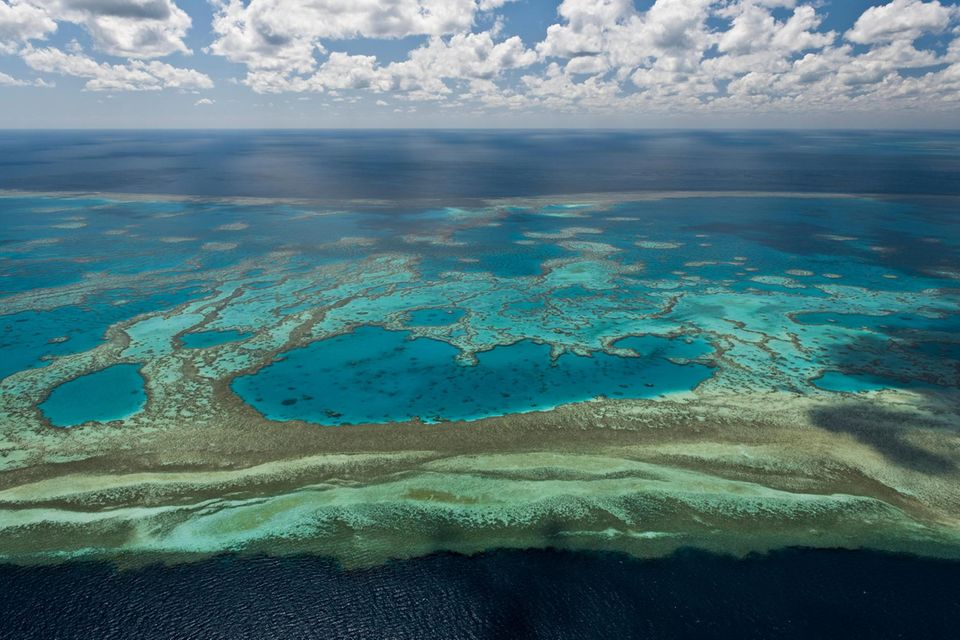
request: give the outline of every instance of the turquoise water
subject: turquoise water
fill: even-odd
[[[103,342],[105,332],[110,325],[146,312],[163,310],[184,302],[197,293],[196,287],[161,292],[118,290],[104,296],[90,297],[81,305],[61,306],[54,310],[26,311],[0,317],[0,378],[24,369],[48,365],[52,358],[86,351]]]
[[[548,408],[594,398],[657,398],[671,392],[721,393],[948,389],[960,386],[960,237],[955,223],[956,199],[892,199],[762,196],[758,195],[582,202],[512,202],[493,205],[325,204],[20,196],[0,199],[0,417],[25,415],[54,388],[47,405],[90,376],[64,383],[92,367],[136,360],[151,372],[144,394],[166,397],[162,415],[180,414],[171,386],[213,397],[212,386],[229,379],[238,395],[268,417],[334,425],[370,421],[467,419]],[[111,406],[112,395],[78,394],[76,415],[60,420],[66,425],[135,411]]]
[[[845,373],[837,371],[827,371],[813,382],[818,388],[829,391],[847,393],[857,393],[895,389],[904,389],[921,390],[930,389],[932,385],[921,380],[887,377],[862,373]]]
[[[828,371],[814,381],[814,385],[823,390],[846,393],[857,393],[897,388],[904,386],[904,383],[878,376],[847,374],[835,371]]]
[[[184,347],[189,348],[208,348],[241,340],[253,335],[249,332],[244,332],[228,329],[226,330],[221,330],[201,331],[186,333],[181,336],[181,340]]]
[[[326,425],[407,420],[417,417],[424,421],[465,420],[507,413],[543,410],[565,403],[588,400],[601,395],[628,398],[655,397],[664,393],[689,390],[711,375],[710,367],[699,364],[674,364],[665,358],[687,358],[707,352],[705,345],[651,338],[623,340],[637,347],[641,357],[621,357],[600,353],[587,357],[564,353],[551,363],[549,346],[525,341],[479,353],[477,365],[467,366],[456,363],[457,349],[441,341],[423,338],[410,340],[407,333],[374,327],[361,327],[347,334],[316,342],[283,355],[282,359],[253,375],[236,378],[232,389],[267,417],[276,420],[299,419]]]
[[[643,358],[663,358],[691,360],[709,355],[714,349],[706,340],[689,338],[668,340],[657,336],[647,335],[645,336],[633,336],[619,340],[612,345],[616,348],[629,349],[635,352]]]
[[[420,309],[410,312],[407,324],[413,326],[439,326],[448,325],[458,322],[463,316],[465,312],[461,309]]]
[[[39,407],[55,427],[71,427],[88,422],[104,422],[128,418],[142,409],[147,399],[144,387],[144,381],[139,371],[139,364],[117,364],[95,372],[81,376],[54,388],[46,401]]]

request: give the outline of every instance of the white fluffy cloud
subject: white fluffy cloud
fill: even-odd
[[[90,34],[96,48],[112,55],[141,58],[149,58],[167,55],[176,52],[189,52],[183,40],[191,24],[191,17],[171,0],[40,0],[55,19],[82,25]]]
[[[312,73],[305,75],[291,74],[270,69],[255,69],[248,74],[246,83],[260,93],[287,91],[331,91],[355,89],[368,89],[379,93],[392,91],[403,92],[407,98],[434,99],[453,93],[445,81],[449,80],[467,83],[472,80],[489,80],[497,77],[507,70],[529,66],[537,60],[536,53],[525,48],[519,37],[513,37],[497,42],[491,32],[461,33],[448,38],[434,37],[422,46],[412,50],[405,60],[380,66],[375,57],[367,55],[351,55],[341,52],[333,52]]]
[[[155,61],[149,62],[134,60],[124,64],[116,64],[100,63],[82,54],[69,54],[55,48],[31,49],[23,52],[22,56],[27,65],[36,71],[83,78],[88,78],[84,88],[91,91],[133,91],[156,90],[170,88],[187,90],[212,88],[213,82],[209,77],[194,70],[174,67],[166,63]]]
[[[89,33],[95,48],[111,55],[143,59],[167,55],[176,52],[189,52],[183,40],[191,24],[191,17],[171,0],[0,0],[0,50],[10,53],[13,48],[28,41],[43,39],[57,29],[57,23],[70,23],[80,25]]]
[[[641,4],[636,0],[563,0],[557,3],[556,21],[540,34],[507,35],[503,6],[508,0],[211,0],[214,15],[207,34],[203,55],[218,56],[243,66],[240,81],[258,93],[328,92],[334,100],[356,100],[365,93],[407,101],[433,100],[445,106],[595,112],[732,112],[923,108],[954,109],[960,100],[960,0],[890,0],[868,8],[856,20],[833,32],[822,25],[833,0],[657,0]],[[199,89],[213,85],[207,74],[150,59],[189,52],[185,39],[192,19],[174,0],[0,0],[0,54],[19,55],[37,72],[86,77],[88,90]],[[76,42],[58,49],[44,43],[65,22],[86,29],[93,54]],[[376,50],[369,40],[412,37],[417,41],[405,54],[386,60],[356,50]],[[0,82],[9,86],[36,83],[6,76]],[[347,42],[359,39],[364,43],[352,48]]]
[[[545,78],[530,76],[523,80],[540,93],[550,86],[558,90],[551,101],[561,100],[565,94],[579,101],[594,100],[600,87],[605,101],[633,106],[662,104],[688,108],[720,94],[720,85],[757,71],[772,73],[788,71],[791,59],[801,51],[826,47],[837,35],[818,31],[821,19],[811,5],[797,5],[794,0],[744,0],[725,2],[714,0],[658,0],[645,12],[638,11],[630,0],[564,0],[558,11],[562,23],[551,26],[537,50],[544,59],[562,65],[564,79],[558,75],[558,68],[551,65]],[[792,11],[787,20],[777,20],[772,12],[778,8]],[[713,26],[710,21],[726,23],[724,27]],[[589,80],[576,78],[583,75],[595,76]],[[639,90],[643,97],[627,94]]]
[[[20,0],[0,0],[0,53],[10,54],[14,52],[23,44],[33,39],[42,39],[57,29],[57,24],[44,9]]]
[[[86,88],[90,90],[154,90],[166,88],[196,89],[212,87],[212,82],[208,76],[194,70],[175,67],[166,63],[143,61],[176,53],[191,53],[184,41],[192,22],[190,16],[172,0],[0,0],[0,53],[20,55],[30,68],[40,72],[87,78]],[[45,40],[57,30],[60,23],[80,25],[87,33],[96,52],[128,59],[126,63],[118,64],[97,61],[83,54],[83,47],[74,39],[68,47],[70,54],[51,47],[35,48],[35,42]],[[43,80],[32,80],[27,84],[44,84]],[[0,84],[15,84],[7,79]]]
[[[523,77],[531,103],[567,110],[684,111],[810,110],[843,107],[883,108],[921,105],[925,97],[948,109],[958,101],[949,88],[959,72],[953,66],[937,70],[938,66],[960,63],[960,47],[954,43],[946,54],[916,47],[913,42],[924,34],[948,34],[955,38],[960,9],[937,1],[899,0],[867,9],[844,36],[821,29],[820,3],[809,0],[658,0],[646,11],[638,11],[630,0],[564,0],[558,10],[560,22],[550,27],[536,50],[549,64],[544,72]],[[851,45],[871,45],[860,53]],[[920,69],[920,76],[904,72]]]
[[[212,27],[215,38],[210,48],[211,52],[245,64],[253,70],[288,70],[306,73],[316,67],[316,54],[325,51],[323,41],[340,40],[360,37],[377,38],[397,38],[414,35],[440,36],[468,31],[473,25],[476,14],[480,11],[493,9],[503,4],[504,0],[373,0],[214,0],[218,7]]]
[[[918,0],[894,0],[887,4],[869,8],[859,17],[851,30],[845,36],[852,42],[863,44],[881,43],[901,39],[913,40],[926,33],[942,33],[949,25],[952,18],[957,15],[957,8],[942,5],[939,1],[925,2]]]

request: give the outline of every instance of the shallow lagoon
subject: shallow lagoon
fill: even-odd
[[[244,339],[253,334],[234,330],[212,330],[210,331],[201,331],[185,333],[181,337],[181,341],[184,347],[196,349],[213,347]]]
[[[88,422],[106,422],[128,418],[142,409],[147,401],[143,379],[136,364],[119,364],[73,379],[53,389],[48,399],[39,406],[53,425],[59,427],[72,427]]]
[[[453,324],[461,319],[464,315],[464,311],[460,309],[421,309],[410,312],[409,317],[409,324],[416,326],[440,326]]]
[[[410,340],[406,332],[388,331],[378,327],[361,327],[350,333],[314,343],[283,355],[282,359],[254,375],[238,378],[232,387],[244,399],[272,420],[299,419],[326,425],[402,421],[418,418],[426,422],[449,420],[471,420],[492,415],[546,410],[565,403],[589,400],[598,396],[634,398],[654,397],[666,393],[690,390],[710,375],[710,368],[701,364],[675,364],[666,358],[702,355],[705,345],[651,338],[622,345],[639,350],[639,357],[623,357],[600,353],[589,357],[563,353],[551,363],[550,346],[525,341],[479,353],[476,366],[456,363],[457,350],[444,342],[423,338]]]

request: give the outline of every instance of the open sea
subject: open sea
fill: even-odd
[[[636,191],[763,191],[955,195],[960,193],[960,135],[955,132],[861,132],[715,131],[711,132],[555,131],[245,131],[223,132],[153,131],[0,132],[0,188],[33,191],[87,191],[241,197],[404,200],[439,199],[452,206],[479,198]]]
[[[598,396],[652,398],[706,384],[767,386],[798,392],[862,393],[878,389],[956,389],[960,367],[956,310],[926,293],[960,275],[960,134],[944,132],[311,131],[105,131],[0,132],[0,189],[12,191],[1,212],[2,297],[82,279],[56,261],[65,256],[78,265],[95,255],[120,284],[74,305],[1,314],[0,379],[29,370],[57,371],[55,358],[94,350],[111,324],[190,301],[204,284],[183,274],[187,263],[227,273],[293,242],[314,247],[310,268],[357,250],[323,244],[342,236],[400,251],[404,242],[423,251],[419,277],[439,280],[454,268],[465,274],[456,291],[437,286],[393,302],[385,292],[403,288],[401,267],[389,264],[370,306],[348,312],[391,318],[385,326],[330,325],[331,336],[288,351],[266,367],[233,378],[231,390],[268,420],[301,420],[336,429],[367,422],[466,420],[549,408]],[[871,551],[791,548],[741,559],[686,549],[659,559],[641,560],[613,553],[494,549],[472,556],[438,553],[361,569],[346,569],[324,556],[217,555],[197,562],[118,569],[108,563],[70,559],[41,566],[0,565],[0,639],[32,638],[440,638],[960,638],[960,562]],[[120,363],[54,385],[38,406],[54,428],[137,418],[147,404],[141,365],[165,358],[159,327],[143,323]],[[787,356],[775,374],[749,367],[726,374],[710,356],[711,317],[730,300],[764,300],[736,312],[771,333],[787,311],[798,335],[821,350]],[[248,318],[294,315],[306,283],[293,294],[251,270],[233,316],[203,327],[186,313],[170,339],[185,351],[225,349],[252,339]],[[633,354],[583,356],[578,344],[601,344],[620,322],[623,292],[668,290],[674,277],[695,290],[697,303],[675,310],[692,334],[679,338],[665,324],[653,335],[623,337],[607,346]],[[558,238],[549,235],[566,211],[536,211],[524,198],[634,194]],[[259,202],[215,199],[259,198],[354,204],[355,212],[332,219],[304,218],[296,203],[275,210]],[[603,318],[597,336],[580,326],[541,326],[538,305],[545,297],[583,317]],[[903,443],[874,442],[887,460],[934,473],[949,462],[920,456]],[[584,259],[533,298],[525,300],[542,265],[573,254]],[[488,199],[513,199],[514,216],[487,226],[462,221]],[[817,298],[841,276],[844,284],[885,293],[845,300],[841,310]],[[59,217],[38,232],[28,215],[54,199]],[[622,263],[648,262],[647,273],[589,271],[610,264],[613,251]],[[121,284],[150,268],[177,274],[166,283]],[[644,192],[711,192],[709,198],[643,201]],[[543,340],[509,340],[511,326],[527,323]],[[304,265],[290,265],[282,285],[314,277]],[[757,256],[757,268],[793,276],[756,276],[737,253]],[[889,351],[866,339],[877,335],[904,342],[904,351]],[[99,200],[102,193],[141,194],[144,198],[121,203]],[[550,345],[569,339],[571,347],[549,367]],[[695,269],[724,290],[700,286],[684,272]],[[140,228],[142,236],[107,235],[123,225]],[[146,196],[197,196],[176,205]],[[273,237],[271,221],[283,221],[289,237]],[[597,294],[604,279],[617,280],[617,292]],[[477,367],[458,366],[459,352],[475,357]],[[636,221],[644,221],[649,238],[636,241]],[[265,307],[267,298],[284,300],[285,308]],[[656,364],[637,370],[636,354]],[[870,372],[854,361],[869,352]],[[480,248],[465,263],[463,245]],[[223,360],[238,373],[250,364]],[[800,201],[775,194],[817,195]],[[381,278],[375,264],[362,278]],[[471,302],[456,298],[468,286]],[[312,388],[297,388],[307,374]]]
[[[614,554],[543,551],[493,551],[470,557],[444,553],[362,570],[345,571],[318,557],[219,557],[193,564],[119,571],[90,562],[35,568],[1,567],[0,635],[10,639],[95,638],[106,640],[156,638],[251,639],[328,638],[420,640],[540,638],[544,639],[673,638],[705,639],[954,638],[960,621],[960,594],[955,586],[960,564],[862,551],[804,550],[790,549],[740,560],[686,550],[666,559],[641,561]]]

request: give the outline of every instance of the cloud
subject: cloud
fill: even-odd
[[[150,58],[168,55],[175,52],[190,53],[183,39],[191,26],[191,17],[171,0],[27,0],[42,5],[55,20],[78,24],[85,28],[92,38],[95,48],[111,55],[140,58]]]
[[[564,0],[557,10],[563,22],[549,27],[545,39],[535,47],[543,59],[568,59],[569,73],[618,71],[623,78],[640,69],[648,70],[653,73],[637,76],[643,83],[657,77],[657,82],[669,81],[671,77],[692,72],[716,38],[707,25],[712,0],[658,0],[645,12],[637,11],[630,0]]]
[[[43,40],[56,30],[58,23],[71,23],[81,26],[89,33],[95,49],[111,55],[141,59],[164,56],[175,52],[190,53],[183,39],[191,26],[191,17],[172,0],[0,0],[0,53],[11,53],[20,45],[33,40]]]
[[[215,100],[208,98],[201,98],[194,103],[194,106],[207,106],[215,104]]]
[[[334,41],[360,37],[371,38],[399,38],[414,35],[438,36],[464,32],[470,29],[478,12],[495,8],[504,4],[502,0],[362,0],[212,0],[218,5],[212,26],[215,38],[209,50],[234,62],[242,63],[254,70],[286,70],[305,73],[316,68],[316,55],[326,51],[323,41]]]
[[[434,37],[422,46],[412,50],[405,60],[384,65],[379,65],[375,56],[350,54],[333,51],[314,73],[307,75],[290,74],[284,71],[254,70],[247,75],[246,83],[259,93],[289,91],[332,91],[366,89],[376,92],[400,92],[417,99],[436,99],[452,92],[444,80],[467,82],[471,80],[496,78],[507,70],[528,66],[537,61],[536,53],[525,48],[519,37],[512,37],[497,43],[491,32],[456,34],[450,38]]]
[[[42,39],[57,30],[57,24],[43,8],[15,0],[0,0],[0,53],[9,54],[14,53],[20,46],[33,39]]]
[[[0,53],[19,54],[28,66],[40,72],[87,78],[85,89],[93,91],[139,91],[171,88],[186,89],[201,89],[213,87],[210,77],[195,70],[176,67],[165,63],[145,60],[174,53],[190,53],[183,39],[191,25],[191,18],[172,0],[0,0]],[[51,47],[36,48],[33,41],[44,40],[58,29],[59,22],[79,25],[87,31],[95,50],[129,60],[121,65],[98,61],[84,54],[82,45],[74,38],[66,46],[70,53]]]
[[[542,41],[528,44],[516,36],[501,37],[503,22],[495,16],[493,29],[473,32],[478,13],[503,4],[470,0],[366,0],[344,4],[337,0],[219,0],[210,52],[247,65],[246,84],[258,93],[293,92],[348,92],[337,100],[348,100],[350,92],[392,93],[405,100],[439,100],[454,106],[473,102],[489,108],[522,108],[576,112],[632,111],[659,112],[718,110],[739,111],[887,107],[916,103],[923,92],[933,92],[943,104],[954,104],[935,83],[950,87],[957,72],[949,66],[960,62],[960,45],[952,45],[946,54],[916,47],[912,41],[924,33],[946,34],[956,22],[960,10],[937,1],[898,0],[866,10],[844,36],[821,27],[825,11],[818,0],[656,0],[643,11],[631,0],[562,0],[557,9],[558,23],[548,27]],[[404,59],[383,63],[377,57],[334,50],[342,39],[399,37],[425,35],[427,41],[409,51]],[[518,80],[507,73],[518,68],[526,71]]]
[[[522,82],[533,104],[560,111],[603,110],[618,103],[622,98],[620,85],[616,80],[602,78],[602,75],[595,75],[582,80],[575,79],[557,63],[551,63],[543,74],[532,74],[523,76]]]
[[[731,19],[731,28],[722,34],[717,41],[718,50],[726,54],[774,53],[780,55],[808,49],[819,49],[832,43],[837,35],[833,32],[821,33],[816,31],[822,21],[813,6],[803,5],[796,7],[788,0],[777,2],[767,1],[746,1],[731,5],[717,12],[719,16]],[[774,19],[772,11],[778,4],[782,8],[793,8],[792,14],[785,22]]]
[[[167,89],[171,88],[188,90],[195,89],[208,89],[213,87],[213,82],[208,76],[194,70],[174,67],[168,64],[156,61],[149,62],[134,60],[126,64],[113,65],[106,63],[100,63],[86,56],[77,54],[68,54],[56,48],[31,49],[23,52],[22,56],[27,65],[37,71],[89,79],[84,88],[91,91],[138,91]]]
[[[495,79],[508,70],[526,67],[537,61],[536,53],[525,48],[520,38],[515,36],[499,42],[495,41],[492,32],[458,34],[447,39],[433,38],[425,45],[411,51],[406,60],[392,63],[381,70],[383,90],[411,92],[418,97],[432,99],[451,93],[451,89],[443,81],[468,82],[472,80]]]
[[[959,9],[936,1],[900,0],[866,10],[845,36],[852,42],[872,45],[860,52],[831,31],[823,30],[819,3],[789,0],[657,0],[644,12],[628,0],[564,0],[557,11],[561,22],[548,28],[545,39],[535,46],[540,57],[550,63],[544,72],[522,77],[530,104],[568,111],[746,112],[865,108],[882,109],[921,105],[925,94],[947,108],[958,101],[937,86],[949,86],[958,71],[950,67],[937,71],[935,67],[960,63],[960,47],[951,46],[946,55],[913,46],[920,35],[946,33],[957,20]],[[931,71],[916,78],[904,71],[931,67]]]
[[[366,91],[388,103],[430,101],[454,109],[522,109],[576,113],[779,113],[906,109],[955,109],[960,101],[960,8],[957,0],[892,0],[866,8],[860,16],[834,31],[824,27],[824,19],[842,0],[564,0],[556,6],[556,23],[523,39],[505,30],[525,23],[514,16],[529,9],[522,3],[508,17],[499,11],[507,0],[209,0],[214,10],[204,54],[222,57],[245,68],[236,79],[257,93],[324,92],[332,102],[353,103]],[[176,0],[0,0],[0,54],[18,54],[36,71],[86,78],[87,90],[208,89],[213,81],[201,72],[151,60],[169,54],[190,54],[185,38],[192,21]],[[80,26],[90,35],[89,55],[76,40],[57,48],[42,45],[64,22]],[[384,59],[370,54],[370,39],[409,38],[417,43],[404,54]],[[5,76],[0,84],[22,86],[34,83]]]
[[[888,4],[868,8],[858,19],[851,30],[846,33],[846,38],[852,42],[864,44],[884,43],[899,39],[914,40],[925,33],[941,33],[948,27],[952,16],[957,16],[957,7],[944,7],[939,1],[925,2],[918,0],[894,0]]]
[[[169,18],[175,9],[168,0],[60,0],[61,5],[74,10],[87,12],[92,15],[125,19],[162,21]]]
[[[29,86],[47,88],[51,88],[55,85],[48,83],[41,79],[37,79],[30,81],[23,80],[15,78],[5,73],[0,72],[0,86],[24,87]]]

